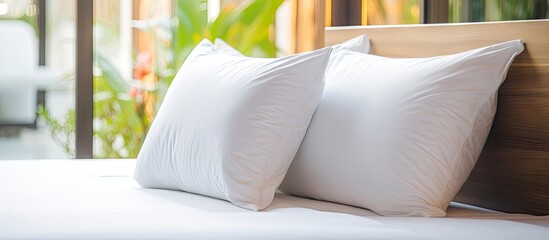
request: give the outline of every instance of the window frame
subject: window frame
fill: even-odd
[[[76,106],[75,110],[76,114],[75,149],[75,158],[80,159],[86,159],[93,158],[93,93],[93,16],[94,0],[88,0],[84,1],[77,1],[76,18]]]

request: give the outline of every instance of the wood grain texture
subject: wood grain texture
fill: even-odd
[[[458,24],[419,25],[405,26],[343,27],[327,28],[325,32],[325,45],[332,45],[362,34],[368,34],[371,40],[373,54],[391,57],[428,57],[455,53],[515,39],[522,39],[527,49],[515,59],[499,92],[498,109],[490,134],[482,153],[468,180],[457,195],[455,201],[506,212],[549,215],[549,20],[533,20],[528,21]]]

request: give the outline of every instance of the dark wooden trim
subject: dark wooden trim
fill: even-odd
[[[424,0],[422,4],[422,23],[447,23],[449,15],[449,0]]]
[[[350,26],[361,25],[361,20],[362,2],[359,0],[337,0],[331,2],[332,6],[331,26]]]
[[[46,36],[46,0],[37,0],[38,10],[39,8],[39,13],[37,17],[38,33],[39,47],[38,45],[39,53],[39,61],[38,61],[40,66],[45,66],[46,64],[46,45],[45,47],[46,40],[45,42]]]
[[[76,158],[92,158],[93,156],[93,93],[93,4],[93,0],[77,1],[77,7],[76,28],[77,34],[76,38],[77,42],[76,57],[76,131],[76,136],[75,140],[76,146]]]
[[[348,26],[347,15],[346,13],[348,8],[347,7],[348,2],[346,1],[332,1],[331,12],[331,26]]]
[[[32,123],[27,123],[9,122],[1,123],[0,125],[0,129],[5,128],[28,128],[35,129],[36,127],[36,121]]]
[[[41,106],[44,107],[46,107],[46,90],[42,89],[38,89],[36,95],[37,96],[36,103],[37,108]],[[36,116],[33,128],[36,129],[37,127],[39,116],[38,112],[37,111]]]
[[[549,12],[548,14],[549,6],[549,2],[545,1],[536,1],[534,2],[533,15],[533,19],[544,19],[549,18]]]

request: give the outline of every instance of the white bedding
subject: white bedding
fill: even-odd
[[[237,207],[228,202],[207,197],[176,191],[140,188],[133,179],[135,160],[47,160],[11,161],[0,161],[0,239],[549,239],[549,216],[538,217],[526,215],[498,213],[456,204],[451,205],[446,218],[407,218],[381,217],[370,211],[348,206],[278,194],[269,208],[258,213]]]

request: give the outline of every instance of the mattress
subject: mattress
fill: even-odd
[[[260,212],[255,212],[237,207],[225,201],[178,191],[140,188],[132,178],[136,160],[0,160],[0,239],[549,239],[549,216],[534,216],[519,214],[506,214],[454,203],[449,207],[447,218],[382,217],[368,210],[332,203],[301,198],[278,193],[270,207]]]

